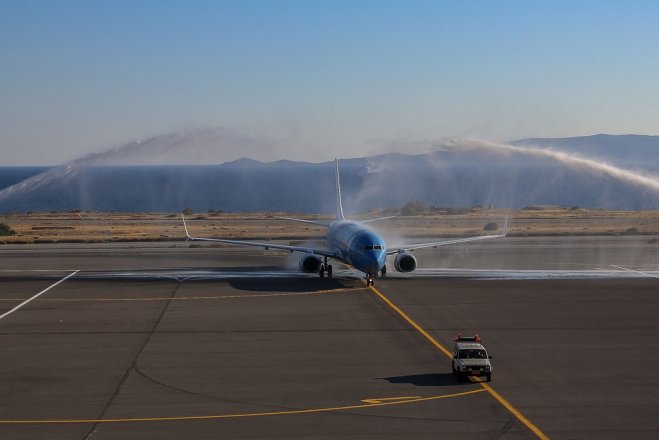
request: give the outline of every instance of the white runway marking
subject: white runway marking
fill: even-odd
[[[43,290],[38,293],[32,297],[26,300],[4,314],[0,315],[0,320],[18,310],[22,307],[63,282],[75,275],[80,271],[78,269],[70,274]]]
[[[83,271],[78,275],[78,279],[93,280],[121,279],[134,280],[147,280],[151,279],[160,280],[173,280],[181,282],[189,281],[243,279],[282,278],[304,278],[309,279],[318,278],[318,274],[309,274],[297,271],[284,270],[280,271],[252,271],[248,270],[240,271],[202,270],[144,270],[126,271],[122,270],[116,271]],[[355,272],[347,270],[334,270],[335,278],[342,279],[361,279],[364,277]]]
[[[2,269],[4,270],[0,270],[0,272],[5,273],[33,273],[31,272],[38,273],[49,273],[56,272],[69,271],[74,269]]]
[[[640,272],[629,269],[625,269],[627,274],[620,270],[604,270],[600,269],[588,270],[505,270],[497,269],[493,270],[485,269],[427,269],[419,268],[410,276],[396,276],[400,278],[407,277],[411,278],[422,277],[463,278],[489,280],[520,280],[543,279],[615,279],[633,277],[640,275],[659,278],[656,274],[648,272]],[[618,269],[624,269],[624,268],[616,266],[609,266]]]
[[[611,267],[619,269],[630,272],[635,273],[649,277],[659,278],[659,276],[656,275],[648,272],[639,271],[631,269],[626,268],[621,266],[611,265]]]

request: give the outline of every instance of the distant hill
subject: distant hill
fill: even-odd
[[[428,205],[457,208],[477,205],[516,208],[534,205],[554,205],[614,209],[659,209],[659,192],[650,185],[636,185],[632,179],[623,180],[607,169],[600,169],[515,150],[456,142],[446,146],[438,145],[435,152],[419,155],[391,154],[340,160],[345,210],[351,213],[402,206],[411,201],[420,201]],[[316,163],[281,161],[266,163],[250,159],[241,159],[219,165],[197,166],[90,166],[52,169],[46,174],[38,175],[0,193],[0,212],[73,210],[175,212],[188,207],[199,213],[211,209],[229,212],[252,211],[283,211],[309,213],[334,213],[334,170],[332,162]],[[512,145],[554,149],[602,159],[610,163],[633,169],[635,163],[647,170],[659,170],[659,136],[625,136],[596,135],[578,138],[550,139],[525,139],[511,142]],[[31,173],[24,169],[8,172],[6,167],[1,170],[5,179],[0,181],[0,187],[10,181],[24,179]]]

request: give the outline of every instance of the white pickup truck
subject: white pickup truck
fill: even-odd
[[[453,350],[452,371],[458,382],[468,376],[478,376],[485,377],[488,383],[491,381],[492,373],[492,367],[490,361],[493,358],[487,354],[487,352],[481,343],[481,338],[477,335],[470,337],[465,337],[460,334],[456,339],[455,345]]]

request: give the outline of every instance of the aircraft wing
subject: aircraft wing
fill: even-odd
[[[183,222],[187,238],[194,241],[201,241],[216,242],[239,245],[246,246],[258,247],[266,249],[273,249],[286,250],[292,252],[310,253],[331,258],[337,258],[339,257],[337,253],[328,249],[323,249],[308,247],[296,246],[292,246],[270,243],[257,242],[225,239],[209,238],[194,237],[189,234],[184,216],[182,215]]]
[[[404,251],[413,251],[419,249],[442,246],[475,241],[498,238],[503,238],[507,236],[508,230],[508,221],[507,217],[504,226],[504,230],[502,234],[478,236],[433,242],[413,244],[406,246],[400,246],[389,248],[386,254],[390,255]]]

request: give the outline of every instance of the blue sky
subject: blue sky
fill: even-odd
[[[474,137],[497,141],[529,137],[557,137],[603,133],[659,134],[659,2],[645,1],[259,1],[62,1],[0,0],[0,164],[55,164],[139,138],[198,127],[225,127],[247,136],[270,140],[275,147],[258,152],[256,159],[270,160],[280,158],[317,161],[372,153],[398,145],[423,144],[444,137]]]

